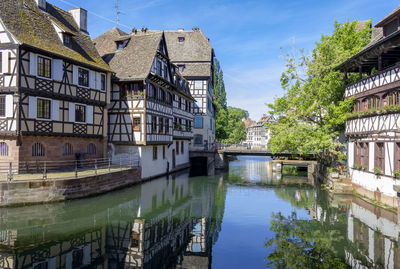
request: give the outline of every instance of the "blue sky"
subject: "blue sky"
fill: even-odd
[[[283,94],[279,80],[285,64],[280,47],[285,51],[303,48],[307,51],[312,50],[315,42],[319,40],[322,33],[327,34],[332,33],[334,20],[342,22],[351,19],[365,20],[372,18],[373,24],[377,22],[399,5],[399,1],[389,0],[380,1],[372,0],[337,0],[333,1],[309,0],[289,0],[285,1],[261,0],[256,1],[232,0],[153,0],[146,1],[137,0],[119,0],[120,9],[122,13],[120,17],[120,28],[129,32],[132,27],[140,28],[144,26],[150,29],[191,29],[195,27],[201,28],[210,41],[221,64],[224,74],[228,100],[228,105],[240,107],[249,111],[251,119],[259,119],[262,114],[268,112],[265,103],[272,103],[274,98]],[[75,6],[83,7],[89,11],[89,16],[88,26],[91,37],[95,37],[115,26],[115,0],[98,1],[92,0],[49,0],[47,1],[67,10]]]

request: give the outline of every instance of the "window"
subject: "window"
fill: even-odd
[[[383,171],[381,172],[384,173],[384,169],[385,157],[384,159],[385,152],[384,147],[384,143],[376,143],[375,146],[375,168],[378,168]]]
[[[133,118],[133,130],[136,131],[140,131],[140,129],[141,121],[139,117],[137,118]]]
[[[176,141],[176,155],[179,155],[179,141]]]
[[[155,93],[154,92],[154,86],[152,84],[148,84],[147,92],[147,96],[150,97],[154,97]]]
[[[181,152],[183,155],[184,151],[184,141],[181,141]]]
[[[203,136],[201,135],[194,135],[194,145],[202,145],[203,143]]]
[[[70,143],[66,143],[62,148],[62,155],[65,156],[72,155],[73,153],[73,148],[71,144]]]
[[[380,107],[380,101],[379,97],[375,96],[373,96],[368,98],[368,109],[376,109]]]
[[[185,41],[185,37],[178,37],[178,42],[180,42],[180,43]]]
[[[64,33],[63,36],[63,43],[66,47],[71,48],[72,48],[72,37],[68,34]]]
[[[365,166],[367,171],[368,170],[369,162],[369,144],[367,143],[360,143],[360,163],[364,168]]]
[[[5,117],[6,115],[6,109],[5,98],[6,100],[5,96],[0,96],[0,117]]]
[[[39,156],[45,156],[45,150],[42,144],[40,143],[35,143],[34,145],[33,143],[32,150],[32,156],[36,157]]]
[[[156,116],[152,116],[152,133],[156,133],[157,131],[157,118]]]
[[[51,78],[51,61],[50,59],[39,56],[38,55],[37,64],[37,72],[38,76],[49,78]]]
[[[102,91],[106,91],[106,76],[105,74],[101,74],[101,89]]]
[[[153,160],[157,160],[158,154],[157,150],[157,146],[153,146]]]
[[[213,129],[213,125],[212,118],[210,118],[209,121],[210,126],[209,127],[212,131]]]
[[[8,156],[8,145],[4,142],[0,142],[0,156]]]
[[[384,26],[384,35],[387,36],[397,31],[398,29],[399,24],[398,23],[398,19],[396,19],[388,23]]]
[[[180,96],[178,99],[178,108],[181,109],[182,105],[182,99]]]
[[[78,83],[80,86],[89,87],[89,71],[85,69],[81,68],[78,68]]]
[[[355,101],[354,108],[354,110],[352,111],[356,112],[360,112],[361,110],[361,102],[359,101]]]
[[[83,105],[75,105],[75,122],[84,122],[86,121],[85,118],[86,107]]]
[[[387,100],[389,105],[399,105],[399,93],[397,92],[392,92],[387,95]]]
[[[166,148],[167,147],[163,146],[163,159],[166,159]]]
[[[51,112],[50,105],[51,107],[51,102],[50,100],[42,99],[38,98],[37,101],[37,117],[39,118],[46,119],[50,119],[51,117],[50,110]]]
[[[180,73],[182,73],[185,67],[185,65],[178,65],[178,69]]]
[[[72,255],[72,268],[80,268],[83,264],[83,249],[76,249],[78,250],[73,250]]]
[[[89,143],[87,147],[87,154],[91,155],[95,155],[96,153],[96,147],[93,143]]]
[[[199,129],[203,128],[203,119],[202,117],[198,117],[198,116],[194,118],[194,128],[198,128]]]
[[[160,134],[163,133],[164,129],[163,131],[164,125],[163,127],[164,123],[163,125],[164,121],[165,120],[161,117],[159,117],[159,132]]]
[[[169,119],[165,119],[165,134],[169,134]]]
[[[395,156],[394,157],[395,162],[394,167],[395,171],[400,171],[400,143],[395,143],[394,148],[395,146],[394,152]]]
[[[157,63],[156,69],[156,73],[161,76],[162,74],[162,66],[161,61],[158,60]]]

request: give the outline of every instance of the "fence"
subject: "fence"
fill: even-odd
[[[128,158],[112,159],[108,158],[98,159],[73,160],[67,161],[37,161],[15,162],[0,162],[0,180],[6,180],[10,181],[15,180],[31,180],[62,179],[85,177],[88,176],[108,173],[140,166],[140,160],[133,158]]]

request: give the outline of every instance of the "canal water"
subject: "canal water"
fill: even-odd
[[[0,268],[197,268],[256,268],[277,267],[300,268],[400,268],[399,232],[400,228],[397,213],[380,209],[354,197],[331,197],[318,186],[314,186],[307,173],[291,168],[284,169],[283,174],[273,173],[268,157],[240,157],[230,163],[229,172],[207,177],[189,177],[187,172],[151,181],[147,183],[96,197],[66,202],[25,207],[0,209]]]

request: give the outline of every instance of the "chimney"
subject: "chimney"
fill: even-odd
[[[82,32],[88,33],[87,30],[87,12],[85,9],[81,8],[77,7],[79,8],[74,8],[69,10],[69,12],[72,16]]]
[[[131,30],[131,34],[137,34],[137,29],[135,27]]]
[[[46,0],[35,0],[36,3],[39,8],[43,10],[46,10]]]
[[[148,29],[146,28],[148,27],[142,27],[141,30],[143,33],[146,33]]]

